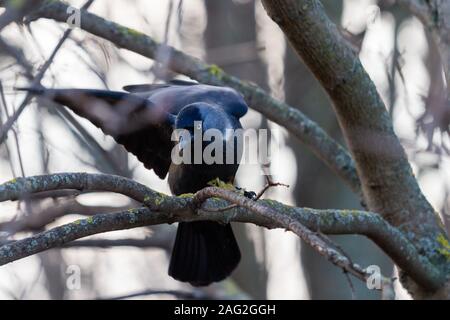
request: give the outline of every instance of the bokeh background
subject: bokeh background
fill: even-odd
[[[141,245],[99,248],[95,241],[78,246],[52,250],[0,267],[0,299],[84,299],[117,298],[133,294],[139,299],[177,298],[177,295],[149,291],[179,290],[203,297],[279,299],[379,299],[379,293],[354,280],[354,294],[344,274],[302,243],[292,234],[279,230],[270,231],[251,225],[234,225],[244,259],[230,280],[199,290],[173,280],[167,274],[170,249],[176,230],[175,226],[162,226],[109,233],[95,236],[91,240],[136,239]],[[96,0],[89,10],[108,19],[136,29],[198,58],[217,65],[241,79],[256,83],[276,97],[298,108],[326,129],[332,137],[344,143],[329,100],[317,82],[290,48],[282,33],[266,14],[259,0],[113,0]],[[358,52],[366,69],[375,83],[393,118],[395,129],[405,147],[423,191],[436,210],[448,220],[450,177],[449,155],[444,145],[449,145],[448,135],[436,133],[431,137],[428,122],[431,106],[439,105],[445,86],[438,54],[420,22],[399,7],[372,0],[322,0],[327,12]],[[15,177],[61,172],[100,172],[127,176],[162,192],[169,192],[167,184],[145,168],[131,155],[87,121],[69,112],[42,102],[32,102],[26,109],[0,149],[0,180],[4,182]],[[123,85],[161,81],[174,76],[152,61],[116,47],[110,43],[75,29],[54,60],[42,83],[50,87],[79,87],[121,89]],[[242,121],[247,128],[268,128],[278,132],[278,150],[270,171],[276,181],[290,185],[290,189],[282,188],[272,189],[265,196],[288,204],[318,208],[361,208],[359,200],[346,185],[306,148],[285,130],[252,110]],[[90,194],[73,197],[68,200],[50,199],[0,204],[0,242],[20,238],[43,229],[31,227],[16,235],[7,228],[12,219],[34,219],[52,210],[67,209],[70,214],[58,219],[46,228],[78,219],[77,213],[95,212],[132,206],[127,198],[111,194]],[[41,19],[28,25],[9,25],[0,35],[20,48],[30,62],[38,68],[46,61],[68,26]],[[335,236],[336,240],[356,262],[363,266],[378,265],[385,275],[396,275],[392,263],[374,244],[360,236]],[[28,84],[14,61],[0,53],[0,80],[4,92],[0,112],[3,124],[24,98],[12,88]],[[260,191],[265,182],[257,165],[240,168],[236,184],[250,190]],[[76,289],[69,283],[74,272],[80,271],[81,283]],[[398,299],[409,299],[407,294],[397,285]],[[83,1],[67,1],[80,8]]]

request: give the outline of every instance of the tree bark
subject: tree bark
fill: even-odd
[[[405,153],[394,131],[390,117],[373,83],[349,44],[344,40],[337,28],[328,18],[319,0],[263,0],[263,4],[270,17],[281,27],[293,47],[327,92],[331,99],[346,141],[355,160],[358,174],[361,180],[364,197],[370,209],[380,214],[392,224],[400,228],[415,245],[421,253],[427,257],[448,276],[450,268],[448,238],[439,217],[423,195],[414,176]],[[404,285],[415,298],[432,297],[434,293],[418,286],[406,276],[402,278]],[[450,292],[445,292],[446,297],[450,297]]]
[[[317,161],[293,136],[289,142],[295,153],[298,165],[297,183],[294,190],[296,205],[314,208],[359,208],[361,199],[344,186],[341,180],[322,163]],[[329,134],[342,143],[343,138],[329,99],[318,82],[299,59],[296,53],[288,44],[285,59],[285,72],[284,82],[286,102],[294,106],[301,106],[301,111],[321,124]],[[352,299],[353,294],[359,299],[378,299],[379,297],[376,293],[368,289],[364,283],[354,282],[354,291],[353,293],[344,274],[338,269],[333,267],[308,246],[302,246],[301,255],[301,260],[305,273],[311,299]],[[391,275],[393,268],[393,264],[377,247],[362,237],[358,236],[332,236],[333,241],[337,242],[354,259],[365,265],[378,265],[384,274]],[[342,8],[341,2],[323,3],[333,21],[340,21]],[[323,285],[332,282],[333,286]]]

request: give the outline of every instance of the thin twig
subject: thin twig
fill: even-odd
[[[253,196],[252,200],[257,201],[261,199],[262,197],[270,188],[282,186],[287,188],[291,187],[289,185],[280,183],[276,183],[272,182],[268,175],[267,177],[266,175],[267,181],[267,182],[263,189],[254,197]],[[208,211],[213,212],[224,212],[235,208],[239,206],[235,204],[233,204],[222,208],[213,208],[207,209]]]
[[[74,29],[69,29],[64,32],[62,37],[47,60],[41,68],[37,75],[34,78],[30,86],[33,87],[39,86],[46,72],[49,68],[53,62],[58,52],[61,48],[64,43],[69,37]],[[6,122],[1,128],[0,133],[0,145],[6,140],[8,132],[20,116],[34,96],[32,94],[28,93],[19,107],[16,111]],[[90,7],[94,0],[88,0],[82,9],[86,9]]]

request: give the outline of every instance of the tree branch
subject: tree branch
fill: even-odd
[[[107,20],[81,9],[81,28],[90,33],[107,40],[120,47],[165,64],[173,71],[187,76],[200,82],[215,85],[232,87],[242,93],[250,106],[264,115],[271,120],[285,127],[305,144],[334,171],[349,184],[353,191],[360,194],[361,190],[359,181],[352,158],[345,149],[334,140],[319,126],[300,111],[272,97],[256,85],[240,80],[226,73],[215,65],[209,65],[172,47],[158,43],[150,37],[137,31]],[[51,1],[51,3],[40,8],[30,19],[47,18],[66,23],[70,15],[67,11],[68,5],[58,1]]]
[[[73,29],[69,29],[64,32],[62,37],[52,52],[50,56],[41,68],[36,76],[32,79],[31,88],[39,85],[45,74],[53,62],[58,52],[71,34]],[[0,144],[6,140],[8,132],[23,112],[33,97],[32,93],[27,93],[23,101],[18,108],[11,117],[9,117],[5,124],[2,125],[0,129]],[[88,9],[93,2],[93,0],[88,0],[83,7],[84,9]],[[38,1],[34,0],[29,2],[31,2],[40,4],[43,0]],[[36,4],[34,4],[31,8],[36,8]],[[2,43],[1,38],[0,40],[0,46]],[[19,62],[23,62],[24,61],[16,60]],[[16,57],[20,59],[20,55]]]
[[[46,0],[39,0],[17,1],[9,1],[3,0],[5,1],[0,1],[0,5],[6,7],[7,9],[0,17],[0,30],[1,30],[8,25],[13,22],[17,22],[21,20],[26,15],[33,10],[44,3]]]
[[[354,265],[337,251],[325,245],[313,231],[319,231],[326,234],[358,234],[365,235],[376,243],[406,272],[416,281],[426,288],[436,289],[442,281],[443,275],[425,258],[418,253],[415,248],[403,235],[400,231],[390,225],[377,214],[362,211],[340,210],[318,210],[286,206],[273,200],[262,200],[255,202],[233,192],[215,188],[207,188],[192,196],[171,197],[154,191],[134,181],[121,177],[97,174],[75,173],[66,173],[17,179],[6,183],[0,186],[0,201],[17,200],[38,192],[45,192],[60,189],[73,189],[83,191],[96,191],[101,190],[119,193],[145,204],[148,208],[135,209],[117,213],[100,214],[46,231],[26,239],[6,244],[0,248],[0,266],[54,247],[58,247],[75,240],[95,234],[117,230],[127,229],[151,225],[188,221],[210,220],[227,223],[231,221],[255,224],[269,229],[282,228],[293,231],[331,261],[361,279],[367,276],[364,270]],[[209,208],[224,208],[231,202],[240,206],[224,212],[209,212]],[[202,208],[198,209],[203,202]]]
[[[151,207],[156,205],[147,201],[163,198],[168,196],[157,192],[139,183],[127,178],[112,175],[100,174],[76,173],[63,173],[14,179],[0,186],[0,202],[9,201],[14,201],[26,198],[33,194],[52,191],[73,189],[82,192],[113,192],[122,194],[141,203],[145,203]]]
[[[31,202],[29,206],[31,212],[28,212],[21,216],[9,221],[0,223],[0,232],[5,232],[9,234],[19,233],[17,232],[37,231],[42,230],[47,225],[53,222],[60,217],[70,214],[75,214],[85,216],[90,216],[101,213],[105,213],[115,211],[124,211],[135,206],[130,205],[122,207],[102,206],[87,206],[80,203],[74,198],[70,198],[56,202],[52,201],[43,205],[38,204],[36,201]]]
[[[281,27],[298,54],[320,82],[331,98],[347,143],[356,162],[357,171],[361,181],[365,200],[371,210],[380,214],[391,224],[400,228],[415,246],[437,266],[445,275],[450,275],[450,264],[448,259],[449,249],[437,239],[443,238],[449,240],[435,211],[422,194],[402,146],[394,132],[390,117],[373,83],[349,44],[343,38],[336,27],[325,14],[322,4],[317,0],[264,0],[263,4],[270,17]]]

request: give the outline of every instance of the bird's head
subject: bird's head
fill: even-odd
[[[196,123],[201,122],[202,126],[202,131],[204,132],[210,129],[215,129],[224,133],[228,129],[234,129],[237,120],[235,116],[226,112],[224,109],[216,105],[205,103],[195,103],[188,105],[181,110],[178,115],[175,124],[177,129],[195,130],[196,126]]]
[[[217,150],[220,150],[221,155],[224,159],[228,151],[232,150],[234,153],[233,157],[235,159],[243,145],[236,143],[240,138],[236,136],[242,128],[241,124],[236,116],[228,112],[220,106],[215,105],[201,102],[203,103],[195,103],[188,105],[181,110],[177,116],[175,124],[176,128],[181,132],[179,143],[179,147],[184,150],[185,148],[190,147],[192,152],[196,139],[201,139],[202,143],[196,144],[202,146],[201,150],[204,151],[207,147],[212,148],[214,142],[217,147],[212,153],[217,156]]]

